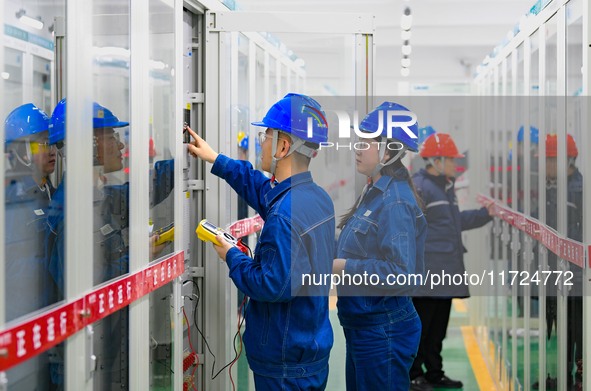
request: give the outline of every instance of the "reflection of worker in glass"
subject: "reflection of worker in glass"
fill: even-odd
[[[29,102],[13,110],[5,120],[5,156],[6,160],[5,183],[5,278],[5,291],[1,293],[11,300],[6,300],[6,321],[11,321],[37,310],[47,305],[48,291],[51,283],[44,266],[46,257],[44,243],[48,204],[54,189],[47,176],[54,171],[56,154],[54,149],[50,148],[47,142],[49,122],[48,115]],[[47,357],[44,353],[10,370],[7,375],[10,382],[8,390],[46,390],[48,382]]]
[[[107,245],[105,250],[110,248],[117,257],[111,261],[116,262],[118,271],[110,270],[114,265],[109,265],[109,257],[104,254],[96,254],[93,278],[94,284],[98,284],[116,276],[123,274],[127,271],[127,247],[122,238],[122,231],[127,229],[128,213],[127,203],[128,191],[127,186],[107,186],[107,179],[106,174],[122,169],[122,156],[121,151],[124,146],[120,141],[115,129],[129,125],[127,122],[121,122],[107,109],[95,103],[93,109],[94,147],[93,145],[94,183],[97,190],[94,201],[96,211],[94,220],[95,230],[95,238],[99,244]],[[64,280],[64,214],[66,181],[65,176],[58,188],[50,207],[48,224],[50,229],[50,236],[48,241],[49,261],[49,270],[56,283],[57,291],[56,300],[63,300]],[[66,109],[66,99],[58,103],[52,115],[49,142],[58,146],[62,155],[66,155],[65,137]],[[106,234],[101,237],[100,229],[104,224],[103,220],[107,217],[111,220],[108,228],[102,231]],[[104,202],[118,202],[105,210]],[[112,219],[111,213],[104,213],[116,211],[119,218]]]
[[[93,126],[94,132],[93,143],[94,185],[93,212],[94,249],[93,264],[93,284],[96,285],[128,272],[128,223],[129,219],[128,202],[128,184],[120,185],[110,185],[105,175],[123,169],[121,150],[125,147],[120,141],[116,129],[128,126],[128,122],[122,122],[107,109],[94,102],[93,109]],[[128,323],[127,307],[116,313],[95,323],[94,353],[97,357],[97,371],[95,377],[95,389],[108,389],[128,384],[127,357],[123,356],[128,350]],[[56,286],[55,301],[64,299],[65,233],[65,224],[64,220],[66,180],[64,176],[49,207],[47,250],[49,255],[48,268]],[[67,105],[64,99],[58,103],[52,114],[49,141],[58,146],[62,155],[66,156],[65,135],[66,114]],[[54,390],[63,390],[63,347],[61,345],[51,350],[51,378]]]
[[[125,146],[121,141],[119,131],[128,126],[128,122],[121,121],[108,109],[95,102],[93,106],[93,181],[94,185],[93,200],[93,235],[94,239],[93,272],[93,284],[96,285],[125,274],[129,271],[129,183],[119,184],[112,184],[109,175],[123,169],[123,158],[122,151]],[[95,331],[94,353],[97,357],[97,371],[94,379],[95,389],[118,389],[129,386],[127,361],[128,343],[128,309],[125,308],[93,324]],[[65,231],[64,217],[66,180],[64,176],[50,205],[48,221],[49,231],[47,243],[49,258],[48,268],[57,288],[55,300],[62,300],[64,291]],[[62,99],[52,113],[49,142],[58,146],[62,155],[66,157],[66,147],[65,143],[67,106],[66,99]],[[63,386],[63,359],[56,358],[52,373],[52,380],[59,388]],[[161,250],[162,246],[152,246],[152,252],[156,253]],[[151,243],[155,242],[158,236],[151,236]]]
[[[513,205],[519,212],[523,213],[525,206],[525,198],[529,198],[530,206],[533,215],[538,209],[538,179],[537,158],[539,139],[539,132],[537,128],[530,126],[529,137],[529,151],[525,151],[525,133],[524,128],[522,125],[518,130],[517,134],[516,159],[513,163],[513,169],[507,172],[507,180],[510,185],[513,174],[517,175],[517,205]],[[524,286],[519,285],[514,288],[517,289],[517,308],[518,316],[523,316],[524,312]],[[527,265],[524,259],[522,251],[518,249],[515,269],[522,271],[526,269]],[[531,307],[531,315],[534,316],[538,314],[537,298],[535,296],[537,290],[535,285],[532,290],[534,298]],[[530,190],[529,195],[525,195],[525,186],[526,175],[530,176]],[[525,172],[525,158],[529,155],[530,166],[529,171]],[[514,331],[515,333],[530,332],[520,328]],[[509,150],[509,162],[513,157],[513,150]],[[511,244],[508,242],[508,253],[511,253]],[[521,237],[525,233],[519,233]]]
[[[56,149],[50,147],[48,141],[48,133],[49,119],[46,114],[34,105],[30,103],[21,106],[11,112],[5,122],[6,141],[5,150],[7,156],[8,168],[13,176],[22,173],[22,179],[28,177],[35,181],[36,187],[31,186],[26,192],[43,194],[40,198],[49,200],[54,189],[48,176],[55,171]]]
[[[581,362],[582,356],[582,277],[583,271],[578,265],[568,264],[568,268],[573,274],[572,281],[573,285],[568,293],[567,347],[567,380],[570,388],[573,384],[572,372],[575,365],[578,367],[574,383],[580,387],[582,383],[582,366]],[[583,186],[583,178],[575,163],[578,153],[577,145],[572,135],[567,134],[567,234],[568,238],[581,242],[582,236],[583,196],[582,192]],[[546,224],[557,230],[558,222],[558,198],[557,179],[559,174],[557,161],[558,157],[557,134],[548,134],[546,138]],[[557,304],[556,295],[560,294],[554,284],[547,284],[547,301],[546,316],[548,336],[550,339],[557,315]],[[559,266],[557,257],[553,252],[548,252],[548,264],[551,271],[559,271]],[[547,378],[547,384],[555,383],[555,379]]]
[[[222,246],[214,246],[217,253],[228,264],[230,276],[238,288],[251,298],[246,310],[246,328],[244,340],[248,362],[253,372],[256,390],[324,390],[327,382],[329,352],[334,340],[328,316],[328,286],[310,287],[301,284],[303,273],[330,275],[334,249],[335,220],[333,204],[328,195],[314,182],[308,169],[311,158],[315,156],[320,142],[326,142],[328,131],[324,113],[316,101],[304,95],[289,94],[272,106],[262,121],[253,124],[267,129],[261,133],[262,168],[274,176],[270,179],[254,169],[249,162],[234,160],[217,153],[201,138],[188,127],[194,141],[188,146],[191,154],[213,164],[212,173],[226,180],[232,187],[265,221],[253,258],[248,257],[219,237]],[[312,135],[308,135],[308,119],[311,119]]]
[[[524,199],[526,196],[524,193],[524,175],[532,175],[532,179],[537,179],[537,166],[535,165],[539,141],[539,133],[538,129],[532,126],[529,133],[530,141],[530,146],[529,151],[524,151],[524,128],[522,125],[517,132],[517,161],[514,163],[515,169],[508,173],[508,181],[511,182],[511,174],[513,171],[517,173],[517,184],[518,196],[517,210],[523,213],[524,207]],[[537,210],[537,181],[532,181],[530,185],[530,196],[531,210]],[[525,154],[529,154],[530,158],[530,172],[528,173],[524,171]],[[512,150],[509,153],[509,160],[512,160]]]

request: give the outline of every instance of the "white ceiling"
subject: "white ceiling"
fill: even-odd
[[[533,5],[533,0],[354,0],[238,0],[239,9],[257,11],[275,11],[367,13],[375,16],[375,30],[376,59],[375,68],[376,94],[381,95],[393,94],[397,91],[401,81],[407,81],[413,84],[452,84],[470,82],[475,68],[492,49],[501,42],[508,32]],[[288,47],[307,61],[308,77],[338,76],[331,61],[326,61],[326,52],[334,49],[334,40],[324,40],[305,34],[298,36],[281,37]],[[404,78],[400,75],[401,59],[400,17],[405,6],[411,7],[413,19],[411,43],[412,47],[410,77]],[[337,91],[341,85],[333,82]]]

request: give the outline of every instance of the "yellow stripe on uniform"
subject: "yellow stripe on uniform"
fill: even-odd
[[[487,366],[483,358],[482,353],[477,343],[473,326],[461,326],[461,329],[467,354],[474,374],[481,391],[495,391],[497,390]]]

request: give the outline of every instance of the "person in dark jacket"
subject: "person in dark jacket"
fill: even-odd
[[[408,391],[410,383],[409,371],[417,351],[421,332],[421,324],[410,297],[413,287],[411,279],[423,273],[423,254],[427,225],[408,171],[401,161],[406,150],[417,151],[417,124],[406,128],[394,127],[389,135],[385,126],[377,138],[360,139],[368,148],[361,144],[355,155],[357,172],[367,176],[368,183],[354,206],[342,219],[338,227],[342,229],[337,243],[337,257],[333,264],[333,273],[337,276],[351,276],[353,281],[366,274],[374,281],[361,286],[355,282],[338,284],[338,314],[346,340],[346,390],[351,391],[395,390]],[[358,127],[362,132],[373,133],[388,121],[383,119],[390,112],[407,114],[394,114],[394,123],[403,123],[414,115],[404,107],[392,102],[384,102],[364,118]]]
[[[582,358],[583,330],[583,314],[582,291],[583,269],[577,265],[569,264],[569,271],[573,273],[572,286],[568,292],[567,305],[567,383],[570,388],[574,384],[576,389],[582,389],[582,371],[578,369],[573,380],[572,372],[575,365],[579,368]],[[572,135],[567,133],[567,238],[582,242],[583,194],[583,178],[575,163],[578,153],[578,149]],[[557,160],[558,152],[556,134],[548,134],[545,141],[546,151],[546,225],[558,229],[558,196],[557,185],[558,169]],[[555,284],[547,284],[546,320],[547,324],[547,338],[551,337],[557,318],[557,288]],[[561,271],[557,257],[553,252],[548,252],[548,264],[551,271]],[[546,380],[546,384],[556,384],[556,378],[551,373]],[[537,381],[533,386],[536,390],[539,386]]]
[[[328,129],[324,113],[316,101],[304,95],[290,93],[273,105],[262,120],[252,125],[268,128],[259,134],[262,151],[262,168],[273,175],[271,179],[253,168],[249,162],[231,159],[214,151],[204,140],[187,127],[194,141],[187,146],[191,154],[213,164],[212,173],[224,179],[261,217],[265,222],[252,259],[230,245],[220,236],[218,240],[223,246],[213,246],[220,257],[227,263],[230,277],[238,288],[251,298],[246,310],[246,326],[244,341],[248,363],[254,374],[256,390],[324,390],[327,382],[329,353],[333,343],[333,334],[328,315],[328,286],[308,287],[301,282],[304,274],[330,275],[334,251],[335,220],[333,203],[327,193],[314,183],[308,169],[311,158],[315,156],[321,142],[327,142]],[[312,136],[308,135],[308,119],[312,119]]]
[[[423,201],[428,225],[425,249],[425,270],[432,274],[464,275],[465,270],[463,255],[465,251],[460,232],[482,226],[491,220],[487,208],[460,212],[454,188],[455,174],[455,159],[463,157],[459,152],[452,138],[446,133],[435,133],[427,138],[422,145],[419,154],[426,160],[427,166],[415,174],[413,178],[417,190]],[[412,299],[422,322],[421,340],[418,353],[410,372],[412,390],[429,390],[434,387],[457,388],[464,387],[461,381],[451,379],[444,374],[441,352],[450,316],[452,298],[469,298],[469,287],[463,284],[455,285],[449,281],[430,291],[430,286]],[[426,372],[422,371],[425,364]]]

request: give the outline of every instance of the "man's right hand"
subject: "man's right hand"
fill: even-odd
[[[193,131],[189,126],[185,126],[184,129],[187,130],[193,139],[193,141],[188,144],[188,151],[193,157],[197,157],[210,163],[214,163],[214,162],[219,154],[210,147],[209,144]]]

